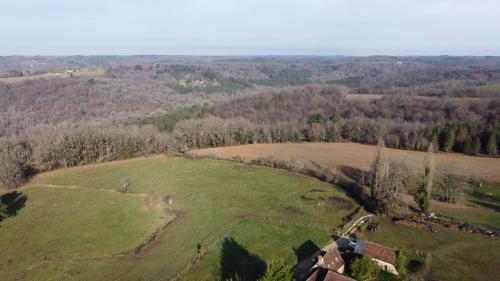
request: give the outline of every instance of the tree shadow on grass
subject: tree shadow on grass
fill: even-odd
[[[424,266],[423,262],[417,260],[413,260],[413,259],[409,261],[407,266],[409,271],[409,272],[414,273],[418,272],[423,269],[421,268]]]
[[[298,248],[293,247],[293,249],[297,258],[297,262],[299,263],[304,260],[310,257],[314,254],[320,251],[320,249],[315,243],[310,240],[307,240],[297,247]]]
[[[258,256],[249,253],[249,251],[231,237],[225,238],[222,244],[222,250],[220,264],[220,280],[224,281],[228,280],[249,281],[255,281],[263,275],[267,268],[265,261]]]
[[[293,271],[293,275],[296,280],[305,280],[310,274],[310,268],[314,265],[317,256],[321,253],[321,249],[313,242],[311,240],[307,240],[297,247],[298,248],[293,247],[293,249],[297,258],[297,264]]]
[[[373,211],[374,207],[370,199],[363,189],[358,186],[360,181],[363,181],[365,185],[368,184],[369,178],[369,173],[365,172],[360,169],[355,168],[348,166],[339,166],[339,170],[350,180],[342,180],[336,184],[347,192],[350,198],[354,200],[366,210],[369,211]],[[362,180],[360,179],[365,178]]]
[[[477,200],[470,200],[471,202],[488,209],[498,212],[500,212],[500,205],[497,205],[489,202]]]
[[[1,196],[0,197],[0,221],[9,217],[17,215],[18,211],[25,206],[27,200],[27,196],[21,192],[13,191],[14,192],[7,193]]]

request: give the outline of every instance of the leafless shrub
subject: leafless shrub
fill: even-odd
[[[24,178],[28,171],[29,167],[29,161],[31,157],[31,147],[26,142],[13,139],[4,139],[0,141],[0,186],[10,188],[14,188],[20,185],[24,180]]]
[[[236,155],[238,156],[233,156],[231,159],[231,161],[238,163],[246,164],[250,163],[249,162],[245,157],[241,156]]]
[[[0,155],[0,186],[10,188],[14,188],[20,185],[23,181],[24,174],[20,163],[13,159],[7,155]]]
[[[433,194],[436,199],[447,202],[452,203],[457,203],[461,199],[464,194],[470,190],[470,187],[468,183],[467,179],[456,175],[453,172],[454,169],[452,165],[446,165],[438,168],[435,183],[435,189]]]

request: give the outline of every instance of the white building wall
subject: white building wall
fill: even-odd
[[[380,269],[386,271],[395,275],[398,275],[398,273],[394,265],[391,264],[377,259],[372,258],[373,261],[375,261]]]

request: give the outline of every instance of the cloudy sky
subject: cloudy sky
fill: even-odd
[[[140,54],[227,55],[301,54],[310,55],[364,55],[383,54],[406,55],[446,54],[453,55],[500,55],[500,0],[170,0],[0,0],[0,55],[66,55],[117,54],[121,55]]]

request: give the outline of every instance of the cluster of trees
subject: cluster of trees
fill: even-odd
[[[0,173],[3,185],[16,186],[29,172],[33,162],[52,168],[125,158],[151,153],[165,151],[165,143],[170,143],[169,148],[182,151],[187,149],[253,143],[316,141],[348,141],[375,144],[381,135],[387,147],[425,151],[431,143],[435,150],[473,154],[497,155],[500,147],[500,103],[496,95],[478,99],[450,99],[464,86],[481,91],[481,85],[494,85],[500,81],[500,61],[495,58],[406,58],[384,57],[356,58],[260,58],[249,59],[229,58],[188,58],[170,59],[160,62],[158,57],[140,57],[120,58],[114,57],[86,58],[70,57],[66,58],[36,58],[43,65],[53,62],[57,67],[107,66],[104,75],[94,76],[26,81],[13,84],[0,83],[0,137],[18,136],[0,151]],[[195,91],[186,95],[169,86],[185,78],[202,79],[219,82],[212,94]],[[381,99],[352,99],[346,94],[350,92],[383,94]],[[31,128],[41,124],[57,125],[58,129],[42,131],[35,138]],[[15,65],[23,72],[24,58],[8,58],[6,64]],[[26,150],[26,157],[13,153],[12,142]],[[315,86],[291,87],[311,83],[324,84]],[[323,86],[328,83],[349,85],[352,89],[337,85]],[[247,88],[245,92],[228,90]],[[389,166],[390,171],[397,171],[398,167]],[[497,87],[489,87],[490,95]],[[398,86],[397,81],[408,84]],[[130,64],[118,65],[125,61]]]
[[[330,58],[326,57],[308,58],[192,58],[140,57],[118,57],[0,58],[0,75],[13,70],[24,72],[31,66],[44,68],[45,72],[88,67],[100,67],[105,69],[104,73],[89,77],[46,79],[9,84],[0,81],[0,136],[19,132],[30,126],[40,124],[77,123],[95,122],[110,124],[116,121],[127,122],[131,119],[174,110],[181,106],[208,103],[227,104],[215,107],[214,115],[223,118],[241,117],[257,124],[272,124],[304,118],[313,111],[320,111],[329,117],[335,111],[344,119],[358,118],[383,119],[401,122],[433,122],[478,120],[490,122],[492,116],[498,116],[498,105],[488,105],[486,101],[457,102],[411,98],[415,96],[437,96],[441,97],[458,96],[473,96],[497,98],[500,79],[500,63],[497,58],[418,58],[408,57]],[[349,101],[322,94],[311,93],[310,89],[298,89],[306,96],[297,95],[293,98],[285,97],[273,97],[274,101],[258,100],[251,97],[262,89],[285,90],[290,87],[312,84],[343,84],[351,87],[350,91],[362,93],[375,93],[391,96],[399,102],[386,99],[372,103]],[[199,87],[183,86],[178,83],[180,79],[208,80],[213,82]],[[254,102],[261,102],[264,107],[255,111],[249,110]],[[235,97],[250,97],[238,102],[231,102]]]
[[[0,142],[0,186],[11,188],[18,186],[28,176],[35,170],[47,170],[86,164],[131,158],[146,155],[166,152],[170,149],[175,150],[176,148],[170,135],[161,133],[155,128],[151,126],[145,127],[129,127],[125,128],[115,127],[97,127],[63,128],[59,127],[47,128],[40,128],[28,132],[21,138],[5,139]]]
[[[123,128],[105,127],[107,128],[89,127],[77,128],[61,130],[46,130],[37,134],[38,138],[32,140],[34,155],[33,160],[39,163],[46,165],[48,169],[73,166],[98,162],[104,162],[129,158],[157,153],[166,152],[172,142],[170,136],[165,134],[161,134],[156,128],[150,126],[139,128],[135,127]]]
[[[401,195],[407,194],[412,196],[422,212],[427,213],[430,207],[430,200],[433,199],[452,203],[456,203],[465,192],[469,191],[468,182],[466,178],[462,178],[454,174],[451,166],[435,167],[433,156],[435,152],[432,143],[429,144],[428,150],[422,172],[416,171],[404,162],[398,162],[389,160],[385,153],[385,148],[383,140],[379,139],[376,152],[376,156],[371,168],[368,178],[363,177],[358,180],[357,191],[352,193],[362,197],[366,185],[369,186],[369,202],[374,212],[382,214],[393,213],[401,201]]]
[[[500,134],[500,123],[481,124],[469,122],[456,123],[446,124],[432,128],[432,130],[427,129],[426,134],[437,145],[443,150],[448,152],[452,151],[464,153],[473,155],[483,153],[489,155],[497,155],[499,142],[497,138]]]
[[[193,106],[180,108],[174,111],[159,115],[145,118],[138,120],[137,124],[141,126],[150,125],[157,127],[160,131],[172,132],[178,122],[182,120],[193,119],[197,119],[204,118],[207,114],[208,108],[205,104],[204,106],[195,105]]]
[[[204,119],[192,119],[181,121],[177,124],[173,132],[173,136],[179,146],[179,151],[184,151],[195,148],[215,147],[253,143],[255,138],[253,125],[249,121],[242,119],[231,119],[225,120],[214,117],[209,117]]]
[[[404,97],[387,97],[377,100],[363,101],[347,99],[338,87],[307,87],[302,89],[284,90],[277,93],[269,93],[240,98],[227,103],[210,107],[210,113],[223,119],[234,118],[244,118],[254,123],[255,127],[285,127],[292,131],[280,135],[293,136],[293,139],[271,139],[276,142],[287,141],[299,140],[318,141],[348,141],[375,144],[378,136],[383,136],[388,147],[424,151],[432,141],[436,150],[451,151],[470,154],[483,154],[494,155],[498,153],[500,126],[500,103],[496,100],[442,100],[437,98],[433,100]],[[288,123],[287,127],[282,125]]]

